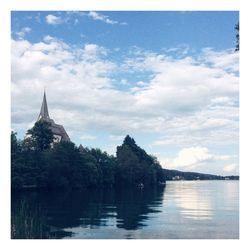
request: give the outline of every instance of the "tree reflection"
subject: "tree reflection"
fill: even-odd
[[[128,230],[135,230],[147,226],[147,221],[151,213],[155,213],[159,212],[159,208],[162,203],[164,188],[145,189],[97,189],[80,191],[58,192],[30,192],[16,193],[12,194],[12,238],[61,238],[71,235],[70,228],[82,227],[82,230],[112,226]]]
[[[118,190],[116,197],[117,217],[117,227],[122,228],[129,230],[135,230],[142,227],[147,225],[146,222],[148,218],[149,213],[160,212],[155,208],[152,207],[157,201],[162,200],[163,192],[163,188],[159,189],[152,189],[144,190],[136,189]]]

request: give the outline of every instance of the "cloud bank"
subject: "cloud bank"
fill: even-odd
[[[18,114],[22,110],[30,110],[30,115],[37,112],[44,86],[48,89],[48,98],[51,105],[51,112],[60,120],[64,119],[69,127],[83,129],[94,127],[120,133],[126,130],[154,131],[162,135],[154,144],[161,145],[181,142],[185,144],[189,142],[188,134],[199,143],[203,140],[217,142],[232,142],[237,139],[238,125],[238,76],[234,71],[236,67],[236,54],[229,51],[217,54],[214,59],[209,58],[209,63],[200,59],[187,57],[177,60],[164,55],[154,54],[148,52],[128,58],[121,64],[107,59],[108,50],[95,44],[85,44],[80,48],[73,48],[69,45],[47,35],[42,42],[32,44],[26,40],[12,41],[12,92],[13,108]],[[116,79],[112,75],[118,71],[132,73],[144,72],[151,75],[151,79],[145,83],[131,83],[129,88],[125,91],[120,89]],[[218,57],[228,65],[226,70],[217,63]],[[13,114],[13,123],[17,124],[17,116]],[[23,122],[27,121],[27,117],[23,117]],[[30,109],[30,104],[35,110]],[[229,73],[227,69],[232,69]]]
[[[133,48],[120,60],[110,59],[109,55],[116,52],[93,43],[86,43],[79,47],[73,46],[50,36],[45,36],[41,42],[33,43],[23,39],[19,40],[12,40],[12,128],[17,131],[29,129],[36,119],[40,108],[44,88],[46,86],[50,115],[57,123],[63,124],[72,137],[80,133],[85,139],[92,140],[96,137],[88,136],[85,131],[96,131],[108,133],[112,140],[126,134],[146,133],[155,135],[151,146],[164,147],[178,144],[182,149],[177,157],[167,161],[170,167],[180,166],[191,168],[209,160],[222,160],[209,153],[207,147],[211,145],[219,145],[238,144],[238,105],[239,101],[238,92],[238,54],[231,50],[221,51],[214,51],[209,47],[192,56],[185,54],[177,58],[170,56],[168,52],[160,54]],[[136,81],[131,80],[135,76],[143,75],[143,79]],[[225,171],[234,170],[233,166],[225,166]],[[60,20],[49,17],[51,24]]]

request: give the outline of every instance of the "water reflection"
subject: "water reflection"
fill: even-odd
[[[108,238],[127,239],[137,238],[144,239],[239,239],[239,181],[169,181],[164,189],[131,189],[117,190],[113,189],[101,190],[90,190],[74,192],[21,192],[12,194],[12,209],[11,213],[12,219],[12,238],[22,238],[26,239],[37,238],[53,238],[104,239]]]
[[[124,190],[120,190],[117,194],[116,198],[117,216],[117,227],[122,228],[129,230],[134,230],[140,228],[147,225],[146,222],[149,213],[154,213],[161,212],[154,205],[158,203],[162,203],[163,190],[163,189],[144,190],[136,189]]]
[[[202,182],[196,182],[198,181],[193,182],[180,182],[176,183],[173,193],[173,195],[175,198],[176,205],[180,208],[180,212],[183,217],[188,219],[203,220],[210,220],[213,216],[213,210],[211,202],[212,202],[211,195],[213,195],[211,188],[206,188]]]
[[[76,233],[85,229],[97,229],[103,227],[114,227],[129,230],[136,230],[141,228],[147,226],[146,222],[150,214],[159,212],[158,208],[162,201],[164,188],[155,188],[149,190],[131,189],[117,190],[113,189],[101,190],[90,190],[73,192],[21,192],[12,194],[12,238],[60,238],[68,236],[72,237],[72,231]]]

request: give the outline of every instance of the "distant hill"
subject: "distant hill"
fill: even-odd
[[[167,180],[239,180],[239,176],[224,176],[208,174],[193,172],[186,172],[175,170],[163,169],[166,181]]]

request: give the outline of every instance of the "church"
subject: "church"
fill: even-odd
[[[51,119],[49,115],[48,108],[45,91],[44,90],[44,94],[41,108],[40,113],[38,117],[37,121],[45,121],[49,123],[50,123],[50,128],[53,134],[54,139],[54,143],[57,143],[63,141],[70,141],[70,139],[68,135],[63,126],[55,123],[53,119]]]

